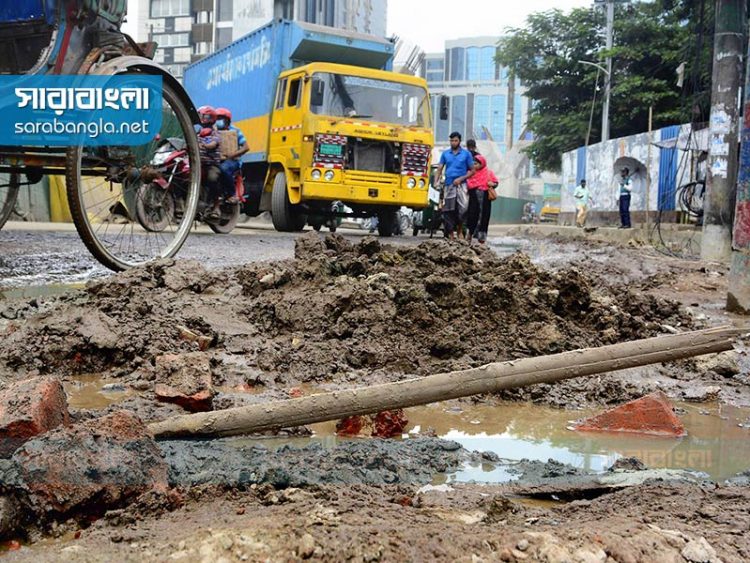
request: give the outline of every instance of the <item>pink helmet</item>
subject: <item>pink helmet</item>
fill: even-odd
[[[206,125],[213,125],[216,120],[216,112],[212,106],[205,105],[198,108],[199,119],[201,124]]]

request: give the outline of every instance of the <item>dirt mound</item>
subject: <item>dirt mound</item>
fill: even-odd
[[[620,288],[596,286],[584,272],[571,268],[553,272],[538,268],[522,253],[501,259],[488,249],[432,240],[415,247],[389,246],[369,237],[354,245],[336,234],[323,238],[312,232],[297,239],[295,259],[210,272],[193,262],[160,261],[90,284],[86,290],[4,326],[0,356],[0,372],[25,374],[101,372],[158,383],[157,356],[188,352],[205,353],[210,357],[215,385],[379,382],[473,366],[499,360],[546,354],[652,336],[663,331],[662,325],[689,326],[691,321],[674,302]]]

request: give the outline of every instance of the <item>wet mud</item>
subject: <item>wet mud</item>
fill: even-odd
[[[44,486],[28,507],[39,514],[36,528],[28,523],[17,539],[32,543],[8,554],[11,561],[112,559],[123,560],[399,560],[570,560],[593,561],[712,560],[741,561],[750,558],[747,473],[723,482],[729,471],[748,469],[721,452],[735,442],[742,453],[750,422],[745,411],[723,411],[717,403],[750,404],[748,359],[740,345],[736,352],[455,401],[432,414],[406,411],[406,439],[333,438],[335,423],[268,433],[268,437],[210,441],[156,442],[136,436],[133,447],[115,437],[93,442],[106,450],[108,439],[122,449],[109,467],[116,482],[118,457],[147,451],[154,487],[92,489],[94,497],[52,496],[54,510],[44,517]],[[724,273],[668,263],[638,250],[613,251],[600,245],[574,245],[554,258],[558,243],[521,245],[524,251],[501,257],[490,249],[434,240],[415,246],[382,244],[372,237],[353,242],[339,236],[308,234],[297,239],[293,258],[211,270],[196,262],[167,260],[88,283],[81,290],[0,300],[0,387],[38,375],[63,379],[73,425],[67,439],[83,445],[90,439],[79,432],[123,411],[138,416],[138,424],[185,413],[188,405],[215,410],[318,392],[399,380],[506,360],[626,341],[727,322],[715,304],[725,282]],[[563,426],[576,412],[546,417],[534,410],[535,429],[523,433],[520,420],[499,414],[498,408],[525,408],[521,403],[588,410],[633,399],[657,389],[697,407],[680,406],[677,415],[692,420],[703,416],[701,403],[713,402],[705,431],[666,445],[591,437],[585,451]],[[0,465],[8,482],[21,491],[50,435],[37,438]],[[702,469],[688,458],[698,448],[712,459],[706,475],[659,468]],[[60,456],[96,482],[97,472],[88,471],[52,440]],[[637,457],[611,473],[605,470],[618,457]],[[448,423],[451,408],[462,415],[464,426]],[[18,515],[0,503],[0,521]],[[464,484],[473,480],[505,486]],[[51,534],[57,541],[37,541]]]
[[[373,237],[354,244],[335,234],[322,238],[313,233],[298,238],[294,259],[211,271],[196,263],[166,260],[88,284],[85,289],[60,296],[0,305],[2,347],[0,351],[0,381],[40,374],[71,376],[96,373],[138,390],[149,391],[169,377],[160,367],[160,357],[190,352],[211,371],[212,385],[231,391],[218,397],[221,407],[254,400],[238,390],[268,390],[303,385],[339,387],[399,380],[506,360],[631,340],[693,327],[694,321],[677,302],[601,282],[575,266],[554,271],[536,266],[521,252],[502,259],[488,249],[431,240],[414,247],[383,245]],[[534,388],[505,397],[571,406],[572,402],[608,403],[640,394],[643,387],[605,379],[594,384],[585,381]]]

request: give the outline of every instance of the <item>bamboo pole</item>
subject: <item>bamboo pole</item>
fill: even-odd
[[[547,356],[494,363],[475,368],[368,387],[344,390],[218,411],[179,416],[148,425],[156,438],[168,438],[192,436],[228,436],[258,432],[277,428],[290,427],[430,403],[467,396],[494,392],[541,383],[551,383],[568,379],[730,350],[733,346],[733,339],[743,332],[739,329],[721,327],[568,352]]]

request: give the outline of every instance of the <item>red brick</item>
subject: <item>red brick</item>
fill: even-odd
[[[580,421],[574,426],[574,430],[580,431],[603,432],[621,432],[670,437],[680,437],[688,435],[684,426],[678,417],[674,414],[672,406],[667,397],[661,392],[657,392],[624,404],[587,419]]]
[[[16,468],[14,473],[21,479],[15,486],[22,491],[25,508],[36,514],[50,513],[64,515],[76,510],[103,512],[109,506],[118,506],[125,500],[150,490],[167,492],[167,466],[157,445],[144,423],[134,415],[126,411],[118,411],[109,415],[70,426],[58,428],[25,444],[15,452],[11,460]]]
[[[164,355],[157,358],[155,368],[157,383],[154,390],[157,400],[164,402],[174,403],[191,412],[202,412],[212,410],[212,403],[214,392],[209,357],[202,353],[190,353],[175,355]]]
[[[58,426],[68,424],[69,418],[67,399],[61,382],[55,378],[34,378],[12,384],[0,393],[0,458],[10,457],[16,449],[29,440]]]

